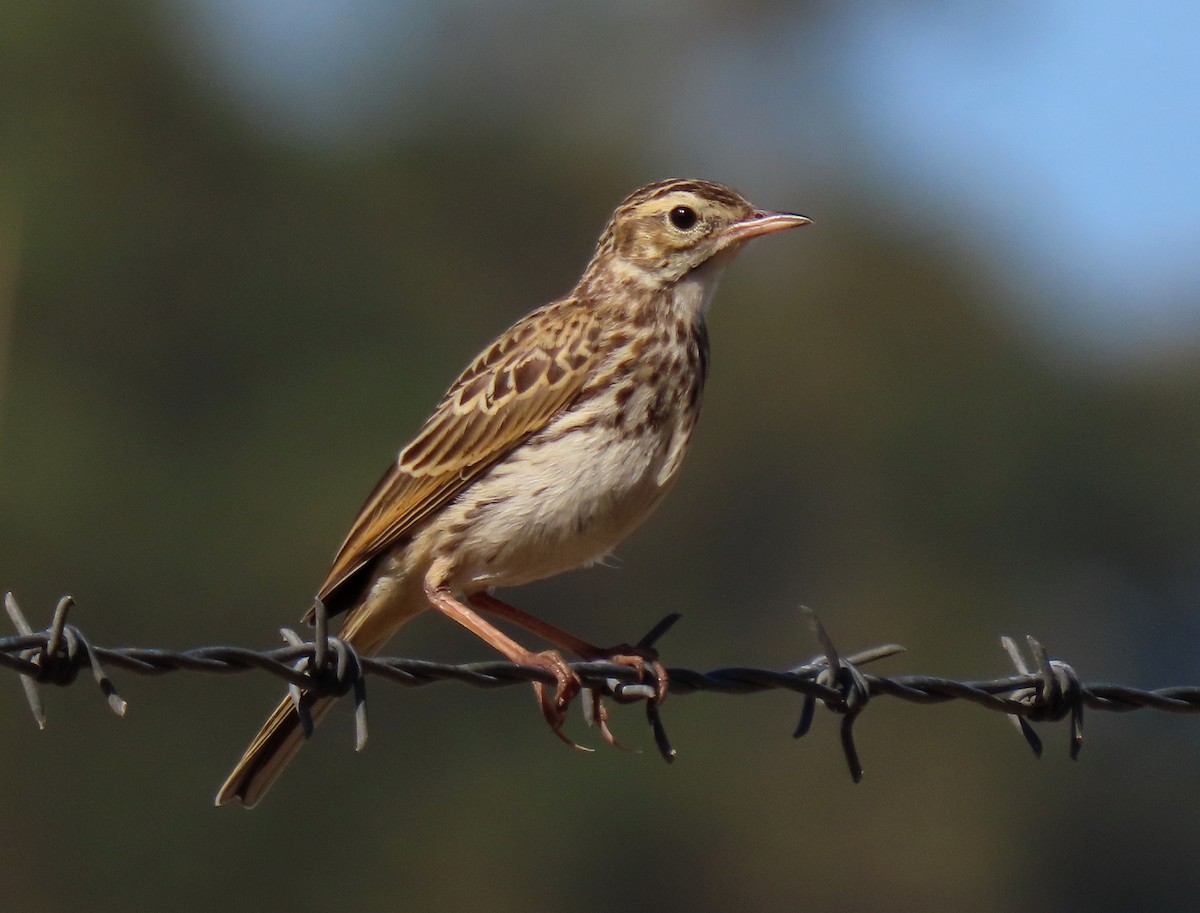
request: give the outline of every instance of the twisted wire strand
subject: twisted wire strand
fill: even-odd
[[[796,738],[811,728],[817,702],[842,717],[841,743],[851,775],[857,783],[863,775],[853,737],[853,725],[873,698],[884,696],[927,706],[960,700],[1009,716],[1039,757],[1043,746],[1030,722],[1070,719],[1070,755],[1076,757],[1082,745],[1083,708],[1112,712],[1146,709],[1172,713],[1200,713],[1200,686],[1177,686],[1149,690],[1114,684],[1083,682],[1070,664],[1050,658],[1038,640],[1028,636],[1029,663],[1009,637],[1000,639],[1016,668],[1015,673],[991,679],[965,681],[929,675],[881,676],[865,672],[861,667],[904,651],[902,646],[888,644],[842,657],[814,613],[807,613],[824,653],[791,670],[779,671],[748,667],[729,667],[706,672],[668,667],[669,693],[680,695],[708,692],[741,695],[784,689],[804,697]],[[107,672],[110,668],[152,677],[182,671],[229,675],[258,669],[286,681],[297,702],[302,691],[329,696],[355,692],[358,748],[366,742],[365,681],[369,676],[412,688],[449,680],[487,689],[540,681],[553,684],[553,677],[544,669],[499,660],[454,664],[399,657],[361,658],[347,643],[329,635],[323,607],[318,604],[315,638],[309,641],[284,628],[285,646],[264,650],[227,646],[206,646],[183,650],[149,647],[96,647],[67,618],[73,599],[60,599],[49,628],[34,632],[10,592],[3,602],[18,634],[0,638],[0,666],[19,673],[31,711],[40,729],[46,725],[38,684],[70,685],[82,671],[89,670],[115,714],[123,716],[127,708]],[[638,671],[627,665],[596,661],[568,663],[587,688],[625,704],[642,700],[659,752],[669,762],[676,754],[666,734],[652,685],[641,681]],[[679,617],[672,614],[659,623],[637,645],[648,650]]]

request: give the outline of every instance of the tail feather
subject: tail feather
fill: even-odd
[[[287,696],[273,711],[217,793],[214,801],[217,806],[239,801],[248,808],[257,805],[302,746],[307,736],[291,699]],[[424,600],[407,606],[364,604],[349,616],[339,637],[351,644],[361,656],[368,657],[377,654],[387,641],[406,621],[425,607]],[[308,708],[314,726],[327,714],[337,697],[313,698],[306,696],[302,698]]]
[[[306,736],[291,698],[285,698],[274,710],[218,792],[215,801],[218,806],[238,800],[249,809],[257,804],[303,745]],[[309,710],[314,725],[320,721],[332,707],[335,698],[326,697],[309,702]]]

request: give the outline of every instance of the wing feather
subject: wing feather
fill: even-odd
[[[521,319],[486,350],[456,380],[415,439],[404,450],[364,503],[318,595],[325,600],[358,569],[397,542],[428,516],[443,506],[491,465],[570,406],[582,388],[595,360],[599,327],[590,313],[568,299],[548,305]]]

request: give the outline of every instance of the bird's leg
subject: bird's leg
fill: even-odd
[[[485,592],[479,592],[468,597],[468,601],[477,609],[510,621],[526,630],[563,649],[571,651],[586,661],[607,661],[636,668],[644,677],[649,665],[653,670],[656,687],[656,697],[660,702],[665,699],[668,682],[666,672],[659,662],[657,651],[652,648],[622,644],[606,648],[596,646],[551,624],[533,616]]]
[[[512,622],[525,630],[562,649],[567,650],[589,661],[605,651],[555,626],[500,600],[486,591],[468,595],[467,601],[475,608]]]
[[[660,704],[665,700],[669,684],[667,672],[659,660],[657,651],[652,648],[622,644],[608,648],[597,647],[549,623],[535,617],[485,592],[479,592],[468,597],[468,601],[476,608],[512,622],[562,649],[569,650],[587,661],[606,661],[635,668],[642,679],[653,678],[655,689],[654,702]],[[600,702],[599,693],[593,691],[593,717],[606,741],[614,745],[618,745],[607,725],[608,713]]]
[[[533,687],[544,717],[555,734],[561,739],[576,748],[586,750],[563,734],[562,728],[570,702],[583,686],[579,677],[569,666],[558,651],[533,652],[522,646],[454,597],[448,588],[427,582],[425,586],[426,597],[434,607],[492,646],[514,663],[543,668],[555,677],[556,685],[553,695],[548,695],[544,682],[534,681]]]

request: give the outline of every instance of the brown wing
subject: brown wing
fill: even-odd
[[[417,437],[403,451],[363,505],[318,595],[324,600],[354,572],[395,543],[474,480],[484,470],[570,405],[583,385],[594,359],[599,328],[589,312],[568,299],[542,307],[516,323],[477,358],[451,387]]]

